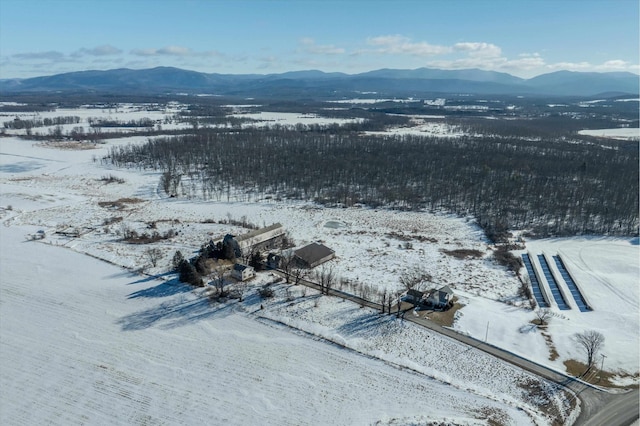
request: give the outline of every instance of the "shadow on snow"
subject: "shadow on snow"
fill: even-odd
[[[131,331],[147,329],[162,322],[161,327],[167,329],[181,327],[202,320],[219,318],[228,316],[233,310],[235,303],[213,306],[207,297],[199,297],[195,299],[185,300],[181,298],[177,300],[165,301],[154,307],[150,308],[127,315],[115,322],[120,325],[123,331]]]

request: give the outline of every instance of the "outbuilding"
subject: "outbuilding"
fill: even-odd
[[[331,249],[319,243],[313,242],[295,251],[294,254],[296,260],[302,267],[313,268],[334,258],[336,253]]]

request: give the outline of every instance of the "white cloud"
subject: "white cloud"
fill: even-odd
[[[558,63],[549,64],[545,65],[547,69],[556,70],[580,71],[585,71],[595,68],[588,62],[556,62]]]
[[[473,57],[500,57],[502,53],[501,48],[491,43],[479,42],[461,42],[453,45],[453,50],[457,51],[466,52]]]
[[[155,56],[159,53],[157,53],[158,49],[148,48],[146,49],[134,49],[130,51],[130,53],[136,56],[144,56],[142,57],[151,56]]]
[[[600,69],[609,70],[624,70],[629,69],[630,65],[629,63],[623,60],[609,60],[598,66],[596,68]]]
[[[165,46],[167,47],[157,48],[133,49],[130,53],[137,56],[189,56],[193,54],[191,49],[185,47],[179,46]]]
[[[317,45],[314,39],[305,37],[305,38],[300,39],[300,43],[304,47],[302,47],[301,51],[306,53],[313,54],[330,55],[343,54],[347,51],[343,48],[337,47],[333,45]]]
[[[529,71],[543,68],[545,65],[545,61],[539,54],[535,53],[536,54],[520,54],[519,59],[507,60],[502,64],[502,68],[509,70]]]
[[[375,47],[374,52],[382,54],[407,54],[417,56],[430,56],[439,55],[451,52],[452,48],[445,46],[435,45],[425,42],[413,42],[409,38],[399,35],[387,35],[385,36],[372,37],[367,40],[367,44]]]
[[[59,62],[67,60],[66,56],[62,53],[57,51],[47,51],[45,52],[41,52],[21,53],[12,55],[13,58],[25,60],[45,60],[55,62]]]
[[[161,55],[186,56],[192,55],[191,54],[191,49],[185,47],[177,46],[168,46],[166,47],[160,48],[157,53]]]
[[[226,55],[216,50],[200,51],[194,51],[190,48],[179,46],[167,46],[160,48],[144,48],[132,49],[129,53],[135,56],[148,57],[160,57],[164,56],[177,57],[222,57]]]
[[[92,48],[81,48],[78,52],[74,53],[79,56],[81,55],[102,56],[118,55],[118,54],[122,53],[122,50],[110,45],[103,45]]]

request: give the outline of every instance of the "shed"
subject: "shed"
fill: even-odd
[[[303,266],[309,268],[313,268],[335,257],[335,252],[322,244],[313,242],[295,251],[294,255],[297,261]]]
[[[240,281],[245,281],[251,278],[255,277],[255,271],[253,267],[239,263],[234,265],[231,274],[232,277]]]

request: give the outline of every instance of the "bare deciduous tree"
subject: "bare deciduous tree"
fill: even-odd
[[[603,347],[605,339],[604,335],[596,331],[592,330],[588,330],[582,333],[575,333],[574,338],[578,344],[584,351],[587,358],[587,371],[591,368],[600,349]]]
[[[241,302],[244,300],[244,296],[248,288],[248,284],[247,283],[243,281],[238,281],[240,282],[236,283],[235,288],[239,296],[239,302]]]
[[[387,292],[385,291],[384,290],[381,294],[381,314],[383,314],[385,313],[385,309],[387,296]]]
[[[159,260],[161,259],[162,255],[162,250],[156,247],[157,248],[150,248],[146,250],[145,249],[145,254],[148,260],[149,260],[153,267],[156,267]]]
[[[223,267],[219,267],[214,271],[215,277],[213,281],[214,285],[218,291],[219,296],[222,297],[226,295],[224,289],[226,282],[226,278],[227,268]]]
[[[539,325],[543,326],[549,324],[547,323],[551,320],[552,314],[551,310],[547,308],[542,308],[536,311],[535,312],[536,316],[539,322]]]
[[[316,278],[318,279],[321,289],[321,293],[328,295],[330,290],[333,286],[336,279],[336,276],[332,266],[323,265],[320,270],[316,274]]]
[[[279,269],[283,272],[285,279],[286,283],[290,283],[291,277],[294,269],[296,265],[295,262],[295,257],[293,251],[282,252],[280,260]]]
[[[308,277],[310,272],[308,269],[296,267],[292,270],[291,275],[293,279],[293,285],[297,285],[301,283],[300,282]]]
[[[403,286],[408,290],[413,289],[418,289],[423,282],[427,282],[432,280],[432,276],[424,270],[418,268],[406,271],[400,276],[400,281]]]

